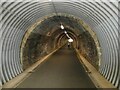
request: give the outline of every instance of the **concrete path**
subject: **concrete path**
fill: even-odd
[[[82,65],[79,61],[76,55],[75,50],[71,49],[68,49],[67,46],[64,46],[55,53],[50,57],[49,57],[47,61],[38,66],[31,75],[22,82],[17,88],[95,88],[95,86],[90,79],[82,66]]]

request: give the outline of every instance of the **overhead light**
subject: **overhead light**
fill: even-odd
[[[68,32],[64,31],[65,34],[68,34],[66,33]]]
[[[71,39],[68,39],[68,42],[73,42],[73,39],[69,38]]]
[[[48,0],[51,1],[53,0]]]
[[[67,34],[65,35],[69,38],[71,37]]]
[[[64,27],[65,26],[61,25],[61,29],[64,29]]]

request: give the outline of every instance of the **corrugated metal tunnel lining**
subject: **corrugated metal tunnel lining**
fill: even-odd
[[[118,58],[118,45],[119,39],[118,41],[119,27],[119,18],[120,18],[118,14],[120,11],[118,8],[118,4],[119,4],[117,0],[114,0],[114,2],[110,2],[109,0],[96,2],[94,0],[92,1],[86,0],[85,2],[76,0],[66,0],[66,2],[63,2],[62,0],[58,0],[60,1],[54,2],[54,5],[57,13],[64,13],[72,15],[81,19],[87,24],[91,27],[91,28],[96,34],[98,38],[101,47],[102,55],[101,63],[99,69],[100,67],[100,73],[109,81],[114,85],[119,88],[120,88],[120,69],[119,64],[120,62]],[[0,56],[2,65],[2,70],[1,74],[2,76],[2,80],[4,83],[8,81],[19,74],[23,71],[22,68],[20,61],[20,47],[22,39],[25,33],[31,25],[35,23],[39,18],[55,13],[55,11],[52,3],[48,1],[41,1],[35,0],[38,2],[33,2],[29,0],[29,2],[24,1],[26,0],[20,2],[16,1],[11,2],[4,0],[2,0],[1,6],[1,13],[2,19],[1,17],[0,22],[2,26],[0,32],[1,41],[0,46]]]

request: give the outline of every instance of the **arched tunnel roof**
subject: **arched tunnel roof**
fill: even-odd
[[[119,65],[120,61],[118,59],[118,45],[119,39],[118,41],[118,36],[120,33],[119,31],[120,23],[118,23],[120,18],[119,12],[120,12],[118,0],[83,0],[50,0],[52,1],[46,0],[1,0],[0,11],[0,17],[1,15],[0,22],[1,27],[0,34],[0,58],[2,65],[2,70],[1,74],[3,79],[3,83],[7,82],[8,81],[14,77],[22,72],[22,66],[20,62],[20,46],[24,35],[29,27],[34,24],[37,20],[44,16],[53,14],[54,13],[60,13],[69,14],[79,18],[82,20],[91,27],[91,28],[96,34],[98,38],[101,48],[102,53],[102,57],[100,67],[100,73],[109,81],[117,87],[120,87],[120,75],[119,71],[120,66]]]

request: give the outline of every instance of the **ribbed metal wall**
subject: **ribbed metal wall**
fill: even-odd
[[[120,34],[118,26],[120,26],[118,23],[118,18],[120,18],[118,14],[120,11],[118,8],[118,1],[116,0],[105,0],[62,0],[52,0],[53,2],[57,12],[62,13],[70,14],[80,18],[81,19],[89,25],[96,34],[99,40],[102,52],[102,58],[100,66],[100,73],[109,81],[114,85],[119,88],[120,88],[120,67],[119,65],[120,61],[118,58],[118,42],[120,42],[118,39],[118,34]],[[55,12],[55,10],[51,2],[52,1],[42,0],[31,0],[5,0],[1,0],[0,11],[0,27],[1,25],[0,34],[0,57],[2,69],[1,73],[2,77],[2,83],[5,83],[19,74],[23,71],[22,66],[20,62],[20,47],[22,39],[28,27],[34,23],[38,19],[43,16],[51,14]]]

